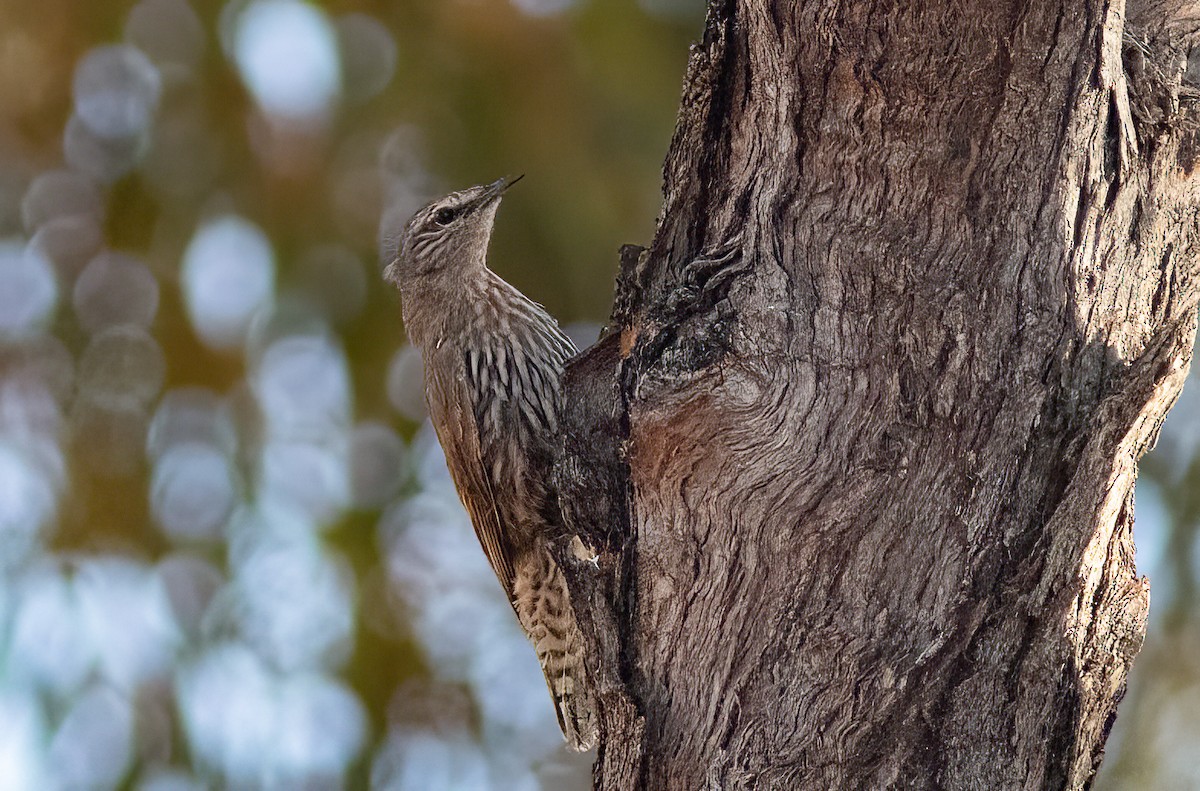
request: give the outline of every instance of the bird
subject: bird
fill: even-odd
[[[470,517],[477,538],[541,664],[567,746],[577,752],[593,748],[597,738],[596,702],[583,659],[583,641],[563,575],[549,548],[562,531],[558,501],[550,482],[561,397],[561,379],[565,364],[578,350],[545,310],[487,267],[487,252],[496,214],[504,194],[521,176],[449,193],[418,210],[404,227],[395,255],[384,271],[384,279],[399,289],[403,322],[409,340],[422,351],[427,409],[459,496]]]

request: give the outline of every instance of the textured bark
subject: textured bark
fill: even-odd
[[[568,371],[564,448],[555,471],[567,526],[601,550],[597,565],[564,558],[598,686],[603,734],[594,779],[597,789],[855,788],[1048,789],[1087,787],[1094,773],[1144,629],[1150,589],[1133,567],[1132,492],[1137,460],[1149,447],[1185,376],[1196,328],[1200,204],[1194,88],[1187,67],[1198,11],[1180,2],[886,2],[723,0],[711,6],[704,36],[691,55],[677,129],[665,166],[664,207],[651,248],[624,250],[611,327]]]

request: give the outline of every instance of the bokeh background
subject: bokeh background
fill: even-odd
[[[380,263],[405,217],[435,193],[522,172],[528,178],[505,199],[492,249],[496,269],[567,322],[578,343],[589,344],[608,309],[618,246],[649,239],[659,204],[660,165],[671,134],[689,42],[702,28],[702,0],[0,0],[0,789],[382,789],[586,789],[589,760],[564,752],[539,669],[474,539],[423,413],[418,357],[404,342],[396,298],[379,280]],[[1200,789],[1200,545],[1200,383],[1177,404],[1138,487],[1138,565],[1154,582],[1151,630],[1112,740],[1100,789]]]

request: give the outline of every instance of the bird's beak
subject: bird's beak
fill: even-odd
[[[479,198],[479,206],[487,205],[500,198],[509,188],[522,179],[524,176],[523,174],[514,178],[506,177],[497,180],[489,185],[486,190]]]

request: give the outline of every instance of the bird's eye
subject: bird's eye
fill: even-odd
[[[447,225],[454,220],[457,214],[455,210],[450,208],[441,208],[435,213],[434,218],[436,223],[443,226]]]

